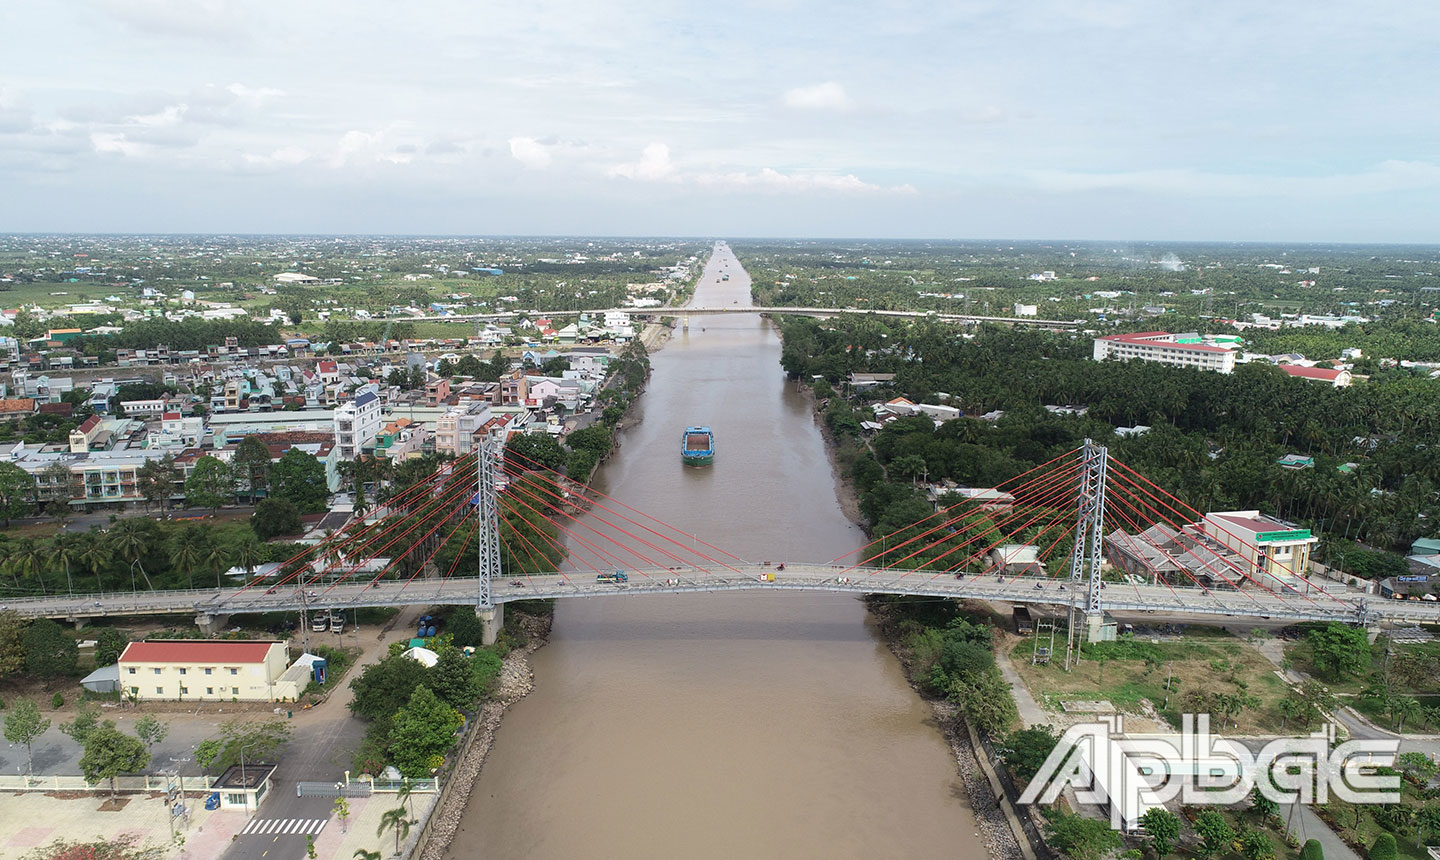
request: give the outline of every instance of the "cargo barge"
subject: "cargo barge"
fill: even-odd
[[[708,427],[687,427],[682,438],[682,459],[685,464],[698,466],[711,465],[714,459],[714,435]]]

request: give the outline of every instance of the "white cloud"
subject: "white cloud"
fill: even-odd
[[[154,113],[142,115],[134,115],[126,117],[128,121],[141,126],[159,127],[179,124],[188,108],[186,104],[181,103],[167,106]]]
[[[842,84],[832,81],[809,86],[790,89],[783,94],[783,101],[787,107],[808,110],[847,110],[853,105]]]
[[[285,95],[284,91],[275,88],[265,87],[254,88],[238,83],[233,83],[224,88],[228,92],[243,102],[253,107],[257,107],[269,100],[281,97]]]
[[[682,171],[671,161],[669,147],[663,143],[655,142],[646,146],[639,161],[614,165],[607,172],[608,176],[638,181],[682,183],[720,190],[776,192],[802,192],[822,191],[848,193],[875,193],[880,192],[912,194],[917,190],[910,184],[887,187],[861,180],[853,174],[836,175],[832,173],[806,172],[785,173],[768,167],[755,171]]]
[[[1309,197],[1385,193],[1440,186],[1440,166],[1426,162],[1390,160],[1356,173],[1303,176],[1248,175],[1199,171],[1187,168],[1108,172],[1060,171],[1033,171],[1025,174],[1026,180],[1046,191],[1072,193],[1115,190],[1200,197]]]
[[[109,132],[95,132],[90,135],[91,145],[95,152],[105,154],[117,154],[128,157],[144,155],[149,148],[142,144],[128,140],[123,133]]]
[[[533,138],[527,137],[511,137],[508,142],[511,155],[526,167],[533,169],[542,169],[548,166],[552,160],[552,156],[548,147]]]
[[[641,181],[671,181],[679,178],[675,166],[671,163],[669,147],[665,143],[653,142],[645,147],[639,160],[635,162],[615,165],[608,170],[609,176]]]
[[[309,152],[297,146],[287,146],[275,150],[268,155],[244,154],[243,159],[248,164],[263,167],[290,166],[302,163],[310,158]]]

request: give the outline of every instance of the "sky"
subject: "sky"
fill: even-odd
[[[8,232],[161,232],[1196,240],[1429,243],[1440,239],[1440,52],[1434,49],[1440,5],[1413,2],[1068,0],[677,2],[673,0],[420,0],[412,3],[315,0],[69,0],[0,5],[0,230]]]

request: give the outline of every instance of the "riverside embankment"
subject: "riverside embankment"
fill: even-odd
[[[535,689],[505,714],[446,857],[689,857],[782,856],[798,858],[952,857],[985,851],[952,755],[929,706],[912,692],[900,667],[877,636],[861,600],[830,594],[719,593],[560,602],[548,646],[532,654]],[[736,315],[677,330],[653,360],[653,376],[630,414],[619,448],[596,475],[600,490],[745,558],[824,560],[850,552],[865,540],[836,500],[834,474],[807,395],[786,383],[778,363],[780,344],[772,325],[757,316]],[[749,302],[749,280],[726,248],[712,256],[695,301],[724,305]],[[680,432],[688,424],[707,424],[716,432],[718,459],[709,469],[684,468],[679,459]]]

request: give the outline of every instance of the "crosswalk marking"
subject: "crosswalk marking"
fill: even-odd
[[[261,819],[252,819],[241,831],[241,834],[257,835],[261,834],[276,835],[318,835],[323,829],[329,820],[323,818],[315,819],[291,819],[281,818]]]

